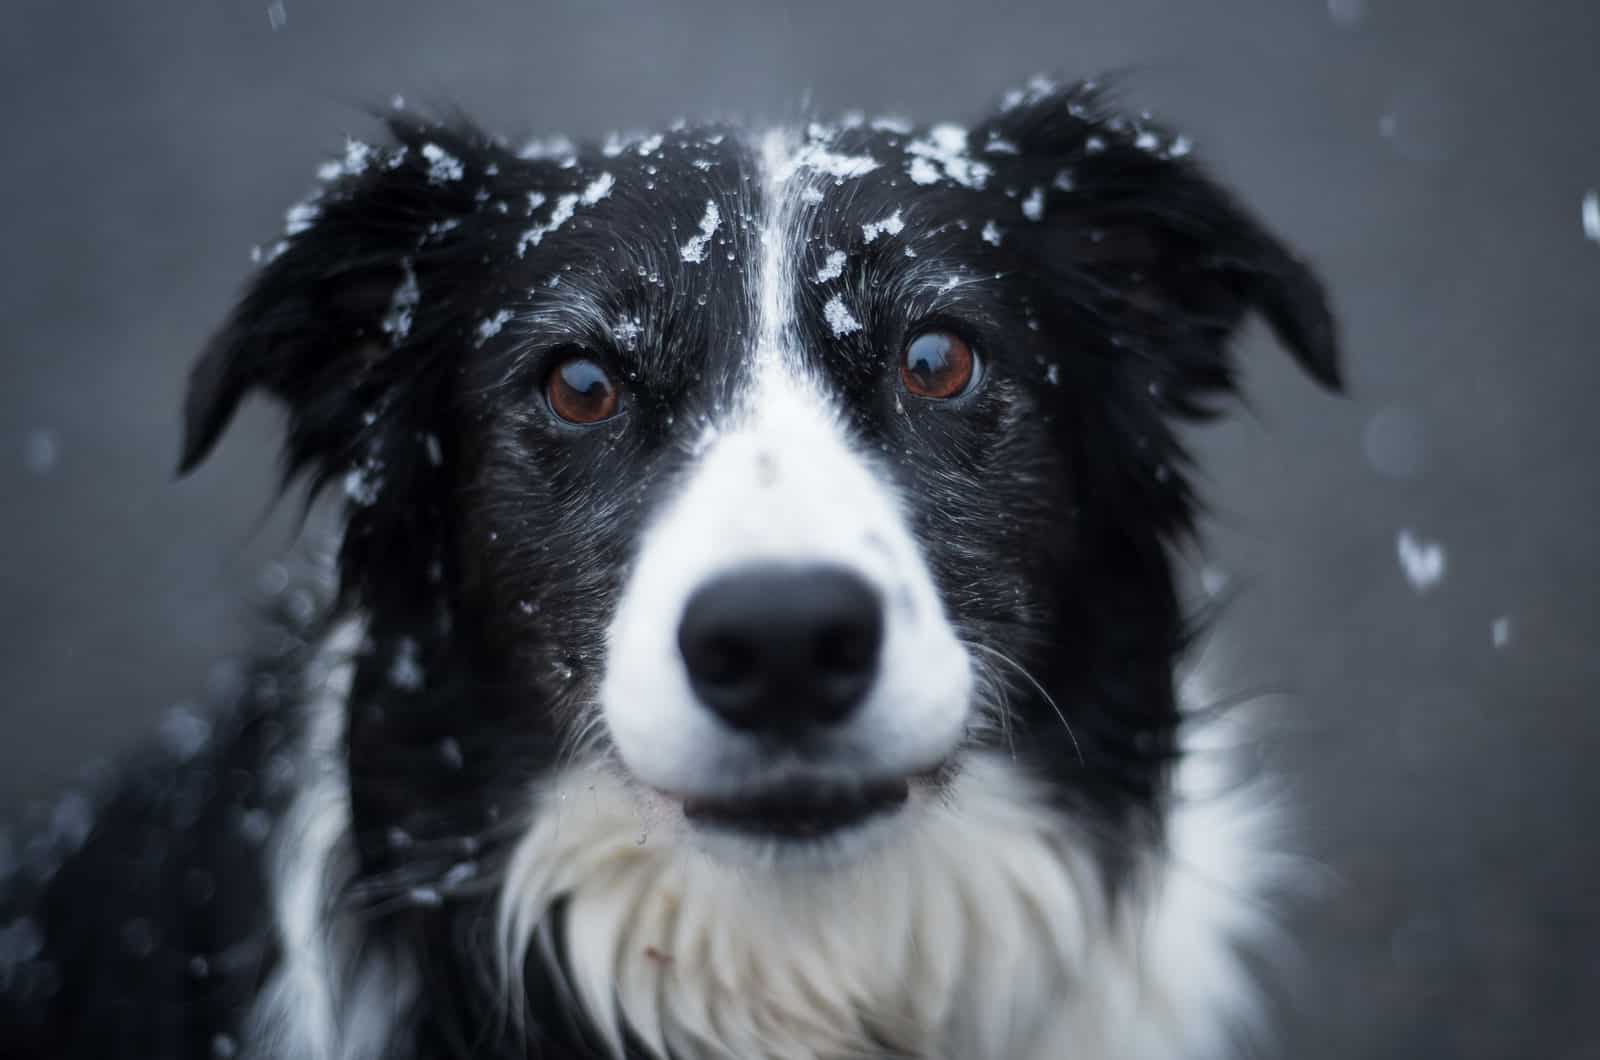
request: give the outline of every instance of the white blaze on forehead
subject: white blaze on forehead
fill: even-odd
[[[796,147],[790,136],[782,130],[774,129],[764,136],[759,147],[764,193],[764,213],[760,236],[759,271],[755,279],[757,322],[757,347],[752,351],[754,364],[760,366],[779,358],[793,329],[788,319],[793,303],[792,285],[795,259],[794,247],[799,243],[790,236],[798,227],[798,214],[808,203],[802,195],[809,186],[803,179],[791,180],[799,170],[795,162]]]

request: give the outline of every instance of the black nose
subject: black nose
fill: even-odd
[[[875,677],[883,634],[882,605],[878,594],[863,578],[837,567],[793,566],[757,566],[718,576],[691,595],[679,627],[678,641],[694,692],[702,702],[728,723],[740,729],[795,729],[841,722],[859,705]]]

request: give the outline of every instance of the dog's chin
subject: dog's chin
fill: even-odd
[[[836,868],[866,860],[910,829],[918,807],[935,783],[935,772],[868,780],[792,777],[782,783],[708,795],[665,795],[679,807],[690,841],[710,859],[735,865],[781,865],[786,868]]]

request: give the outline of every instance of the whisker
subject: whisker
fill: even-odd
[[[1067,732],[1072,742],[1080,765],[1086,764],[1081,746],[1068,720],[1053,698],[1028,670],[1015,660],[988,645],[972,642],[969,646],[977,650],[988,654],[1012,668],[1035,689],[1055,713]]]

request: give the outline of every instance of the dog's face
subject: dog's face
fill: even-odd
[[[1314,376],[1335,380],[1333,332],[1317,281],[1195,167],[1184,140],[1104,113],[1092,91],[1034,86],[973,130],[858,121],[751,139],[724,128],[688,128],[591,149],[507,150],[471,132],[395,121],[400,150],[351,149],[195,372],[185,464],[203,457],[245,391],[262,385],[290,406],[289,468],[346,486],[350,516],[342,563],[346,603],[367,613],[370,635],[348,734],[357,827],[370,862],[395,856],[381,835],[478,832],[554,768],[595,761],[624,778],[644,811],[719,860],[784,857],[828,866],[865,857],[955,787],[970,754],[996,749],[1098,835],[1132,826],[1152,807],[1177,726],[1170,667],[1183,633],[1165,546],[1188,529],[1192,507],[1173,421],[1201,415],[1232,384],[1225,340],[1256,309]]]

